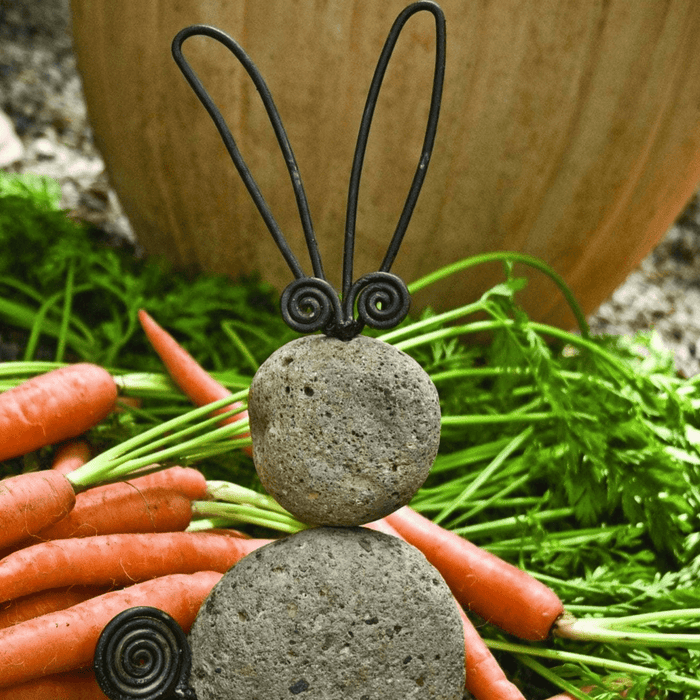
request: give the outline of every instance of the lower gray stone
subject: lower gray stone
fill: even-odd
[[[417,549],[396,538],[363,528],[320,527],[283,538],[245,557],[222,578],[203,605],[190,633],[193,662],[190,682],[200,700],[368,700],[460,700],[463,695],[465,675],[462,625],[453,596],[441,576]]]

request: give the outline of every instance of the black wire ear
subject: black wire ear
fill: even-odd
[[[401,322],[409,312],[410,298],[406,285],[399,277],[389,272],[405,234],[427,171],[435,139],[444,77],[445,57],[445,21],[443,12],[436,3],[427,0],[412,4],[401,12],[392,26],[379,59],[369,91],[359,131],[350,180],[346,221],[343,265],[342,298],[325,278],[304,191],[295,158],[271,95],[258,69],[238,43],[220,30],[204,25],[194,25],[179,32],[173,41],[172,55],[192,88],[209,113],[242,179],[295,278],[281,295],[281,311],[286,323],[296,331],[307,333],[318,331],[346,340],[358,334],[365,325],[375,328],[390,328]],[[385,72],[401,31],[409,18],[420,11],[433,13],[436,26],[436,56],[430,109],[421,155],[402,213],[379,271],[365,275],[356,281],[352,282],[356,215],[360,178],[372,119]],[[305,276],[242,157],[222,116],[181,52],[183,42],[192,35],[204,35],[219,41],[236,56],[251,78],[260,95],[288,167],[313,268],[313,277]],[[355,304],[359,318],[354,320]]]
[[[290,269],[297,279],[305,276],[248,168],[222,115],[182,53],[182,46],[185,40],[194,35],[208,36],[221,43],[235,55],[252,80],[260,96],[285,159],[292,184],[314,273],[316,277],[324,278],[322,266],[315,238],[307,200],[294,154],[270,92],[260,72],[247,54],[237,42],[222,31],[208,25],[194,25],[179,31],[172,43],[172,56],[193,90],[210,115],[238,172]]]
[[[397,254],[416,204],[419,193],[426,175],[432,152],[438,123],[445,69],[446,45],[445,17],[440,7],[432,1],[412,3],[399,14],[390,31],[377,64],[368,95],[360,126],[350,179],[345,232],[345,246],[343,266],[343,295],[347,297],[352,285],[354,241],[360,180],[372,120],[387,67],[400,34],[407,21],[416,13],[426,11],[434,15],[436,29],[436,51],[432,93],[427,125],[420,157],[404,207],[384,260],[379,272],[388,272]]]

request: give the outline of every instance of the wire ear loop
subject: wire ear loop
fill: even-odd
[[[210,26],[196,25],[184,29],[176,35],[172,45],[173,56],[190,85],[211,116],[231,158],[295,279],[284,291],[281,298],[282,313],[289,326],[301,332],[321,331],[347,341],[358,334],[365,325],[376,328],[389,328],[399,323],[408,312],[410,298],[406,286],[399,277],[389,272],[403,239],[427,170],[434,143],[441,99],[445,60],[445,24],[443,12],[434,2],[424,1],[411,4],[395,20],[380,56],[370,88],[360,127],[350,179],[345,234],[342,299],[325,278],[307,201],[296,161],[272,97],[260,73],[243,49],[228,35]],[[386,69],[401,30],[410,17],[421,10],[433,13],[436,25],[435,71],[428,122],[420,158],[402,213],[379,271],[367,274],[353,283],[352,276],[356,214],[361,172],[373,114]],[[313,277],[305,275],[244,161],[221,114],[182,54],[182,43],[194,34],[208,36],[225,45],[239,60],[253,81],[261,97],[288,168],[313,269]],[[122,612],[106,625],[97,643],[93,666],[100,688],[111,700],[196,700],[196,693],[189,685],[191,654],[186,636],[176,621],[164,611],[148,607],[136,607]],[[356,302],[359,319],[353,319],[353,309]]]
[[[350,178],[346,218],[341,296],[325,278],[307,200],[296,160],[272,96],[260,72],[243,48],[232,38],[220,30],[206,25],[193,25],[179,32],[172,42],[172,55],[187,81],[210,115],[241,178],[295,279],[283,291],[280,301],[282,315],[289,326],[302,334],[319,331],[346,341],[360,333],[365,325],[382,329],[394,327],[406,317],[410,304],[410,296],[403,280],[390,272],[406,231],[425,177],[435,141],[445,71],[445,19],[441,8],[433,2],[423,1],[408,6],[396,18],[382,50],[370,87],[360,126]],[[373,116],[384,75],[402,29],[413,14],[429,11],[435,19],[436,37],[435,65],[429,113],[421,154],[400,218],[379,271],[368,274],[352,282],[357,208],[362,167]],[[231,51],[245,69],[258,91],[287,165],[313,270],[313,276],[305,275],[249,170],[223,117],[183,54],[182,46],[186,39],[196,34],[213,38]],[[358,319],[353,318],[356,304]]]

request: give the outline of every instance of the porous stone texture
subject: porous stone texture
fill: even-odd
[[[255,465],[263,486],[277,501],[305,523],[333,525],[357,525],[378,519],[406,504],[425,481],[437,453],[440,436],[440,408],[437,390],[425,371],[409,355],[378,339],[358,335],[349,342],[318,335],[294,340],[273,353],[254,376],[249,393],[249,412]]]
[[[465,681],[463,631],[456,604],[444,580],[419,551],[397,538],[363,528],[341,528],[319,527],[284,538],[251,553],[225,574],[205,601],[189,634],[193,658],[190,682],[200,700],[280,700],[297,696],[305,700],[461,700]]]

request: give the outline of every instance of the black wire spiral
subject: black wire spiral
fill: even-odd
[[[139,606],[124,611],[113,618],[104,628],[96,646],[93,665],[98,683],[104,694],[111,700],[196,700],[196,694],[188,685],[191,663],[191,654],[186,635],[180,626],[170,615],[159,609],[146,606]]]
[[[445,66],[445,19],[441,8],[430,0],[423,0],[407,6],[397,17],[388,35],[372,79],[360,126],[350,179],[347,206],[341,295],[325,279],[307,201],[295,157],[271,94],[260,72],[241,46],[221,30],[205,25],[194,25],[181,30],[172,41],[172,55],[187,81],[210,115],[238,172],[295,279],[284,291],[280,299],[283,318],[296,331],[306,333],[320,331],[347,341],[359,333],[364,326],[385,329],[399,324],[408,313],[411,298],[401,278],[389,273],[407,228],[426,174],[434,143],[440,107]],[[379,271],[353,282],[354,243],[360,178],[371,124],[385,72],[401,31],[409,18],[422,10],[433,14],[436,30],[435,65],[430,107],[422,151],[400,218]],[[254,83],[267,113],[287,165],[313,270],[313,277],[305,275],[249,170],[223,117],[182,53],[182,45],[187,38],[197,35],[207,36],[223,44],[235,55]],[[358,303],[358,319],[354,318],[354,303]]]

